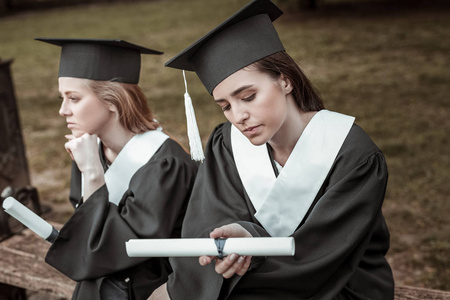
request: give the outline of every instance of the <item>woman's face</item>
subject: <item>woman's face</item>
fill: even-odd
[[[275,79],[265,73],[259,71],[252,67],[246,67],[234,73],[218,84],[212,93],[216,103],[221,107],[226,118],[242,132],[250,141],[253,145],[261,145],[270,141],[279,130],[285,121],[287,114],[287,100],[285,90],[286,82],[282,77]]]
[[[61,96],[62,102],[59,112],[60,115],[66,118],[67,126],[75,137],[79,137],[85,133],[101,135],[101,134],[115,119],[115,115],[113,112],[113,106],[110,104],[100,100],[85,84],[83,79],[67,77],[59,77],[59,92]]]

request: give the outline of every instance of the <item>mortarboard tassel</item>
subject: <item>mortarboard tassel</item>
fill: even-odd
[[[187,83],[185,75],[185,71],[183,69],[183,74],[186,91],[184,95],[185,103],[185,107],[187,123],[187,132],[190,146],[191,158],[196,161],[203,161],[205,157],[204,156],[201,140],[197,124],[194,110],[191,98],[188,92],[187,87]]]

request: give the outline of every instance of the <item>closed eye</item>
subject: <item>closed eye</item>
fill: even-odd
[[[230,106],[229,102],[223,99],[217,99],[219,100],[215,100],[215,103],[220,106],[223,112],[224,112],[230,109],[231,106]]]
[[[251,96],[244,98],[242,98],[242,100],[248,102],[248,101],[252,101],[255,97],[255,94],[252,94]]]

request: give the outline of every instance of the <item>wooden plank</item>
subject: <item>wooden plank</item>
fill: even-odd
[[[0,243],[0,282],[10,285],[20,287],[25,289],[58,297],[62,299],[70,299],[76,283],[46,263],[44,259],[50,244],[26,228],[25,230]],[[53,224],[55,227],[60,228],[60,224]]]
[[[25,230],[0,243],[0,282],[44,294],[55,296],[61,299],[70,299],[72,295],[75,284],[76,283],[52,267],[45,263],[44,259],[50,244],[26,228]],[[397,286],[395,289],[395,300],[450,300],[450,292],[407,286]],[[61,228],[60,224],[51,223],[57,228]]]
[[[450,300],[450,291],[443,291],[430,289],[420,288],[408,286],[397,286],[395,289],[395,300]]]

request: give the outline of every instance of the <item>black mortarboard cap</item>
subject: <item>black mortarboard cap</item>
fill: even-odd
[[[36,40],[48,43],[62,47],[59,71],[59,77],[69,77],[82,78],[101,81],[115,81],[125,83],[137,84],[139,80],[141,60],[140,54],[163,54],[163,52],[158,51],[139,46],[122,40],[108,39],[89,39],[55,38],[36,38]]]
[[[254,0],[241,9],[228,19],[170,60],[164,66],[185,70],[195,71],[210,94],[218,84],[233,73],[267,56],[285,50],[272,23],[276,19],[283,13],[275,4],[268,0]]]

